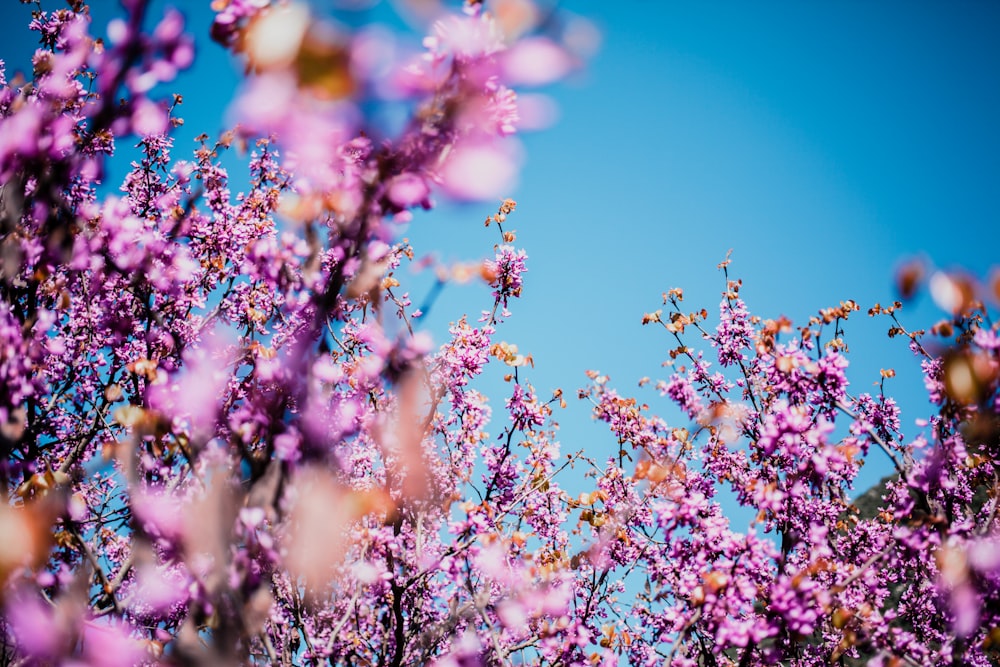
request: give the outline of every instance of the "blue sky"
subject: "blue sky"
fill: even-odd
[[[850,298],[864,307],[847,326],[853,392],[873,391],[881,368],[894,367],[899,375],[886,386],[903,404],[905,433],[914,434],[913,420],[928,413],[917,364],[901,340],[886,339],[887,322],[866,317],[868,306],[893,300],[892,275],[899,260],[919,254],[944,268],[965,267],[980,277],[997,261],[1000,171],[1000,5],[985,3],[782,3],[578,2],[564,5],[596,21],[604,33],[602,49],[579,80],[554,92],[563,112],[555,128],[525,138],[527,153],[514,224],[530,258],[524,296],[501,335],[536,355],[536,386],[581,387],[585,368],[598,368],[627,393],[643,375],[660,377],[669,342],[664,331],[640,326],[641,313],[660,307],[660,293],[675,285],[685,288],[686,303],[715,313],[724,283],[715,265],[733,248],[732,275],[745,279],[743,293],[752,311],[769,318],[784,314],[801,323],[817,310]],[[599,426],[586,425],[584,405],[561,419],[564,447],[599,451],[614,445]],[[431,220],[410,235],[418,242],[439,245],[476,232],[477,211],[461,220]],[[901,315],[911,328],[928,326],[944,315],[924,298]],[[867,467],[860,488],[885,472],[884,464]],[[453,292],[442,299],[436,314],[443,318]],[[653,406],[663,405],[653,392],[640,393]]]
[[[893,300],[892,271],[900,260],[918,254],[945,268],[962,266],[981,277],[995,264],[1000,211],[1000,4],[983,2],[652,2],[608,3],[589,0],[563,3],[564,9],[592,19],[603,33],[602,47],[584,71],[549,91],[560,107],[560,120],[553,128],[523,137],[527,157],[519,187],[509,194],[520,204],[511,222],[530,258],[524,294],[498,336],[533,354],[537,365],[530,378],[542,394],[559,385],[573,396],[590,367],[606,373],[625,394],[634,391],[640,376],[665,377],[661,364],[671,344],[664,331],[639,325],[642,314],[660,307],[660,294],[672,286],[684,287],[689,306],[716,313],[724,279],[714,266],[733,248],[732,276],[744,278],[744,295],[752,311],[768,318],[784,314],[800,323],[818,309],[851,298],[864,307]],[[199,132],[220,130],[239,68],[207,37],[207,2],[175,2],[189,17],[200,46],[198,65],[173,87],[185,94],[185,126],[175,156]],[[927,412],[916,362],[901,342],[886,339],[887,322],[870,320],[862,311],[847,326],[853,392],[871,390],[881,367],[895,367],[899,376],[888,385],[904,407],[904,428]],[[472,259],[488,256],[497,234],[481,225],[494,204],[445,208],[419,217],[406,232],[420,253],[435,250],[445,259]],[[585,449],[600,460],[615,445],[604,429],[589,422],[586,406],[572,398],[570,408],[559,416],[565,450]],[[448,286],[437,301],[426,325],[441,342],[448,322],[488,306],[486,288]],[[942,315],[924,298],[902,316],[913,328],[930,325]],[[18,31],[0,50],[14,70],[25,39]],[[27,21],[28,7],[8,2],[0,12],[8,22]],[[651,391],[639,394],[667,416],[676,415]],[[94,11],[99,26],[112,11],[110,1]],[[885,469],[871,465],[861,481],[871,483]]]

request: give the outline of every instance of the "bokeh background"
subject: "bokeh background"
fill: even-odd
[[[898,371],[886,387],[902,404],[904,432],[915,434],[914,420],[930,414],[916,361],[902,340],[886,338],[887,320],[867,318],[867,307],[894,300],[893,275],[900,262],[917,256],[943,269],[962,268],[983,279],[997,260],[1000,216],[1000,4],[984,2],[624,2],[582,0],[562,3],[561,10],[590,20],[601,34],[599,51],[567,81],[545,90],[559,110],[556,122],[544,131],[522,135],[525,159],[519,185],[508,194],[519,203],[510,223],[530,258],[524,293],[496,338],[515,343],[536,361],[528,377],[542,395],[560,386],[569,396],[569,408],[557,412],[564,451],[583,449],[599,461],[615,451],[615,440],[589,418],[588,405],[573,398],[588,368],[602,371],[624,393],[635,393],[678,426],[686,423],[653,391],[636,387],[640,377],[661,378],[671,341],[662,329],[640,326],[641,314],[661,307],[661,292],[682,286],[690,308],[716,312],[725,281],[716,266],[732,248],[731,276],[744,279],[743,295],[754,313],[802,323],[819,309],[853,298],[863,308],[846,325],[853,392],[874,391],[882,367]],[[198,64],[171,87],[185,97],[175,157],[184,157],[197,133],[222,131],[241,67],[208,40],[209,2],[179,1],[199,44]],[[498,234],[481,223],[497,203],[453,205],[443,204],[402,230],[420,255],[433,251],[443,263],[489,257]],[[485,285],[447,285],[422,324],[441,343],[449,322],[492,305]],[[0,51],[10,73],[25,66],[30,42],[19,28],[8,32]],[[925,294],[904,309],[900,319],[910,328],[928,327],[943,315]],[[338,10],[345,21],[360,22],[369,14],[402,23],[388,5],[357,11]],[[26,23],[31,7],[8,0],[0,10],[6,25]],[[483,381],[502,419],[502,369],[494,368]],[[858,482],[859,493],[888,470],[876,455]],[[119,11],[115,2],[93,2],[97,27]],[[430,274],[414,276],[412,299],[420,304],[430,287]],[[121,158],[108,174],[109,191],[128,168]],[[234,192],[241,182],[239,160],[232,160]],[[318,12],[334,12],[334,2],[315,1]],[[155,2],[151,19],[169,3]]]

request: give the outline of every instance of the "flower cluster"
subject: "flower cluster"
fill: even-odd
[[[415,254],[395,233],[414,208],[432,208],[432,191],[464,199],[493,198],[517,170],[509,137],[520,120],[513,85],[540,85],[566,74],[575,59],[533,6],[509,26],[476,2],[436,23],[421,55],[407,52],[401,39],[374,25],[350,33],[299,4],[217,1],[212,36],[246,62],[247,78],[231,109],[241,126],[214,138],[203,134],[194,153],[175,157],[182,99],[161,89],[194,60],[193,42],[178,11],[169,10],[147,31],[151,3],[136,0],[96,38],[85,3],[30,15],[41,42],[28,73],[12,75],[0,64],[0,439],[0,482],[7,495],[0,525],[12,547],[0,556],[3,654],[31,664],[252,663],[380,662],[400,666],[490,650],[535,651],[550,613],[572,594],[560,571],[540,572],[525,561],[536,550],[565,551],[560,489],[553,479],[559,456],[549,404],[515,381],[509,404],[513,422],[495,444],[489,433],[491,406],[473,384],[487,366],[496,317],[473,329],[462,317],[438,351],[415,326],[417,311],[395,275]],[[521,294],[525,256],[501,233],[501,251],[480,272],[496,289],[494,315]],[[106,162],[124,142],[137,148],[117,194],[102,187]],[[250,147],[245,190],[235,193],[223,162]],[[525,77],[522,40],[548,59],[547,77]],[[499,624],[500,606],[511,624],[493,644],[480,623]],[[411,115],[402,126],[382,123],[393,104]],[[484,475],[472,473],[484,456],[496,456]],[[488,580],[495,589],[484,597],[475,589]],[[524,558],[502,555],[513,544]]]
[[[662,325],[673,345],[659,389],[663,418],[595,371],[580,394],[610,431],[609,445],[564,453],[554,414],[567,405],[562,391],[532,385],[533,356],[496,335],[524,290],[527,258],[507,224],[516,204],[505,198],[485,222],[496,242],[488,259],[438,269],[438,284],[480,276],[492,291],[478,318],[457,317],[438,347],[424,330],[403,269],[427,267],[397,230],[440,195],[465,200],[500,199],[519,166],[509,136],[526,120],[513,89],[553,82],[574,67],[578,56],[556,31],[561,21],[527,0],[466,3],[463,12],[442,15],[416,54],[383,27],[344,28],[301,5],[267,0],[215,0],[212,37],[244,63],[248,74],[231,110],[240,128],[199,138],[195,152],[178,156],[173,137],[184,101],[161,91],[195,56],[180,14],[170,9],[147,32],[149,1],[131,0],[99,41],[83,1],[32,14],[29,27],[40,36],[29,73],[10,75],[0,64],[0,450],[0,627],[3,662],[22,665],[410,664],[668,665],[994,664],[1000,655],[1000,563],[997,530],[1000,338],[975,284],[937,272],[928,286],[950,316],[927,332],[907,331],[896,317],[900,304],[873,308],[919,357],[936,412],[907,440],[886,369],[877,394],[851,394],[844,324],[859,307],[851,301],[818,312],[805,326],[753,316],[727,270],[718,326],[707,326],[708,311],[684,312],[678,288],[643,323]],[[875,512],[852,504],[856,474],[872,451],[896,466]],[[131,167],[114,193],[103,184],[107,159],[132,142]],[[249,176],[231,179],[227,167],[243,155]]]
[[[986,556],[998,533],[995,523],[1000,359],[996,355],[996,330],[982,301],[972,299],[932,329],[939,352],[924,342],[925,332],[907,332],[896,317],[902,304],[872,307],[870,315],[892,317],[890,337],[905,335],[923,364],[932,398],[942,408],[911,441],[903,438],[898,404],[883,392],[895,372],[883,369],[880,395],[849,394],[843,324],[858,307],[851,301],[822,311],[797,331],[787,319],[767,320],[750,316],[738,294],[739,283],[728,279],[714,335],[701,328],[705,313],[683,313],[680,289],[663,295],[672,312],[646,314],[643,323],[658,323],[679,343],[666,364],[675,368],[657,387],[693,424],[677,429],[646,413],[649,408],[610,389],[607,377],[592,372],[592,386],[581,393],[594,402],[594,417],[607,423],[623,449],[601,469],[601,482],[630,484],[640,503],[623,503],[630,513],[628,540],[645,539],[651,546],[616,564],[622,574],[638,570],[645,593],[621,608],[611,636],[629,637],[618,646],[634,663],[703,664],[825,664],[842,660],[889,664],[990,664],[997,659],[995,558]],[[858,508],[849,500],[858,471],[870,449],[878,449],[896,466],[877,510]],[[718,350],[720,364],[736,369],[728,381],[716,381],[703,357],[682,340],[687,328],[694,328]],[[730,497],[752,511],[748,527],[737,531],[721,512]]]

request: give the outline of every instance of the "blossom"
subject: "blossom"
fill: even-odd
[[[407,269],[433,265],[398,232],[440,196],[468,200],[506,196],[520,165],[519,147],[508,140],[526,115],[519,89],[567,75],[581,51],[527,0],[466,4],[464,13],[440,16],[417,59],[381,26],[352,31],[299,7],[262,0],[215,0],[212,35],[248,68],[230,117],[243,125],[183,148],[173,142],[183,103],[163,88],[196,57],[180,12],[149,18],[147,3],[131,0],[98,43],[83,3],[30,16],[40,44],[25,81],[12,85],[0,63],[0,446],[0,477],[10,505],[0,511],[3,625],[9,636],[6,658],[28,664],[251,663],[464,664],[825,664],[842,658],[914,664],[995,662],[1000,600],[995,520],[996,440],[1000,377],[996,326],[975,281],[934,272],[929,289],[950,311],[944,350],[901,328],[895,310],[876,307],[920,359],[933,411],[909,440],[889,382],[858,395],[841,324],[858,306],[848,300],[799,324],[753,316],[727,271],[717,322],[704,310],[681,312],[682,291],[673,289],[643,322],[664,326],[666,378],[654,384],[665,401],[629,395],[595,370],[578,394],[608,433],[582,443],[558,430],[568,393],[537,384],[532,357],[503,339],[513,300],[523,295],[527,257],[509,224],[516,203],[506,198],[487,219],[490,257],[441,268],[437,284],[482,278],[489,286],[478,324],[459,312],[439,341],[417,316],[420,294]],[[851,504],[857,477],[874,444],[896,467],[872,513]],[[119,184],[104,162],[122,146],[135,145]],[[383,121],[401,108],[406,122]]]

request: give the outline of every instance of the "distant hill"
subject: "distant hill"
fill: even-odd
[[[876,484],[855,498],[854,504],[858,509],[860,519],[871,519],[876,517],[883,504],[883,496],[885,495],[887,486],[889,482],[898,479],[899,475],[896,473],[883,478]]]

